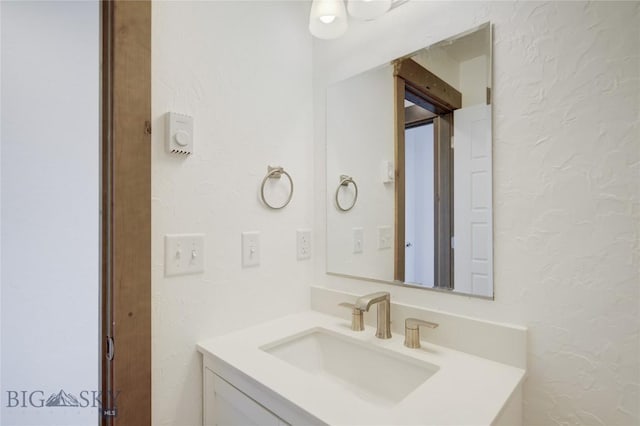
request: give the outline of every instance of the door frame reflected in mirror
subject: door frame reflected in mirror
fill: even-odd
[[[406,130],[419,124],[433,123],[434,159],[434,199],[434,273],[433,288],[450,290],[454,289],[452,244],[453,232],[453,156],[451,143],[453,124],[453,111],[462,107],[462,94],[437,76],[411,59],[401,59],[394,62],[394,107],[396,183],[395,188],[395,211],[394,280],[405,284],[406,248],[406,193],[405,134]],[[430,112],[431,116],[425,114],[424,120],[407,119],[405,100],[409,101],[422,110]]]

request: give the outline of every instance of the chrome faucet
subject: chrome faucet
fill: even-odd
[[[363,312],[368,312],[372,305],[377,304],[377,326],[376,337],[383,339],[387,339],[391,338],[390,323],[390,292],[377,292],[371,294],[365,295],[359,298],[355,301],[354,308]]]

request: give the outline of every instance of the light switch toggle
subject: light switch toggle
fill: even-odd
[[[242,232],[242,267],[258,266],[260,263],[260,232]]]
[[[353,253],[358,254],[363,253],[364,249],[363,245],[364,233],[364,229],[362,228],[354,228],[352,229],[353,235]]]
[[[297,239],[297,259],[300,260],[309,259],[311,256],[311,229],[299,229],[296,231]]]

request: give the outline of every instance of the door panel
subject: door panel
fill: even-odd
[[[80,2],[0,2],[1,56],[0,194],[2,203],[0,231],[1,296],[0,315],[1,390],[0,425],[77,425],[98,424],[98,406],[92,395],[99,390],[100,195],[100,6],[98,0]]]
[[[492,286],[492,250],[491,246],[492,226],[492,196],[491,109],[491,105],[476,105],[454,111],[455,140],[454,147],[454,224],[455,246],[454,254],[455,284],[456,291],[491,297],[493,293]]]

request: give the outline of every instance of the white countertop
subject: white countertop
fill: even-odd
[[[222,361],[289,401],[323,422],[333,425],[345,424],[388,425],[411,424],[434,425],[489,425],[494,421],[509,398],[525,376],[525,370],[428,343],[428,331],[423,336],[422,347],[418,349],[406,348],[403,344],[404,336],[395,334],[391,339],[383,340],[375,337],[375,329],[369,326],[362,332],[353,332],[347,320],[311,311],[288,316],[263,324],[201,342],[198,346],[199,351]],[[297,368],[260,349],[263,345],[318,327],[339,333],[357,340],[394,351],[438,366],[439,370],[398,404],[391,406],[378,406],[356,395],[336,384],[316,379],[314,375]],[[381,372],[381,380],[386,375],[394,372]]]

